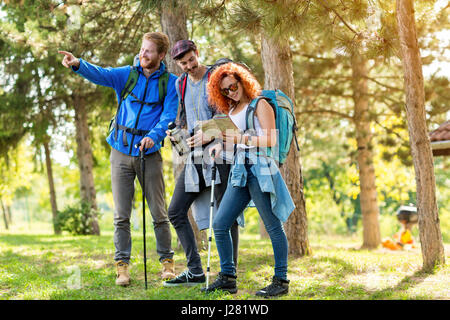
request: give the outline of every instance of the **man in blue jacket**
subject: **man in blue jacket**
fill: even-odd
[[[170,73],[167,78],[167,69],[162,61],[167,53],[169,45],[169,39],[165,34],[154,32],[144,34],[139,55],[138,77],[133,90],[122,101],[122,92],[129,79],[132,69],[128,66],[113,68],[103,68],[87,62],[66,51],[58,51],[65,56],[61,64],[95,84],[111,87],[115,90],[119,104],[118,110],[107,141],[112,147],[110,156],[112,189],[114,201],[114,230],[115,258],[117,270],[116,284],[123,286],[129,285],[130,281],[129,270],[129,263],[131,252],[130,218],[134,193],[134,182],[136,175],[140,183],[145,179],[145,192],[153,220],[157,246],[157,252],[163,265],[163,271],[161,277],[166,279],[175,277],[174,271],[173,252],[171,245],[171,231],[165,203],[165,187],[163,173],[162,159],[160,149],[169,123],[175,120],[177,114],[178,100],[175,86],[176,76]],[[147,148],[145,177],[141,176],[139,152]],[[168,80],[161,92],[160,77]],[[139,142],[141,143],[139,149],[134,146]]]

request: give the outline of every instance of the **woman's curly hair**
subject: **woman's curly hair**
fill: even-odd
[[[234,106],[233,100],[222,95],[220,91],[221,87],[220,86],[222,80],[226,77],[231,75],[242,84],[245,94],[252,100],[261,94],[261,86],[252,73],[246,68],[236,63],[231,62],[222,65],[216,68],[211,75],[208,84],[209,103],[219,111],[219,112],[228,114],[229,110]]]

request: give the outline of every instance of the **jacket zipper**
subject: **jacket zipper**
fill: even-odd
[[[140,116],[141,113],[144,106],[143,102],[142,104],[141,102],[141,106],[137,116],[135,124],[134,129],[138,129],[137,128]],[[148,85],[150,78],[150,77],[146,79],[146,84],[144,94],[142,101],[145,101],[147,90]],[[134,144],[134,141],[135,135],[132,135],[132,138],[129,151],[129,155],[133,154],[132,153],[132,148]]]

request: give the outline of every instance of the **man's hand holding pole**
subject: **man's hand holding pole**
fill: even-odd
[[[139,149],[141,152],[145,149],[151,149],[154,145],[154,141],[150,138],[148,137],[144,137],[140,142],[138,145]]]

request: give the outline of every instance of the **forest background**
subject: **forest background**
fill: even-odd
[[[395,11],[395,1],[163,1],[38,1],[3,1],[0,7],[0,123],[0,193],[2,216],[0,232],[52,234],[64,232],[57,218],[77,213],[93,216],[98,223],[81,223],[81,233],[107,233],[113,230],[113,204],[110,181],[109,146],[105,140],[110,120],[118,106],[112,89],[92,85],[64,68],[57,50],[65,50],[96,64],[113,67],[131,64],[140,47],[142,35],[150,31],[165,31],[176,27],[197,43],[201,63],[210,64],[223,57],[246,63],[265,86],[271,81],[264,61],[269,39],[277,39],[269,45],[284,49],[284,60],[291,61],[292,73],[286,72],[286,78],[292,77],[292,92],[286,92],[294,99],[300,151],[296,158],[301,183],[297,184],[304,200],[304,216],[308,223],[301,228],[310,239],[322,235],[351,235],[365,247],[378,247],[381,238],[391,236],[400,229],[395,213],[401,205],[416,204],[416,183],[405,106],[405,89]],[[414,1],[417,33],[424,73],[426,123],[429,133],[449,118],[449,54],[450,38],[448,1]],[[433,157],[440,225],[443,242],[450,242],[450,157]],[[170,200],[174,186],[173,154],[167,138],[163,151],[167,204]],[[375,219],[364,225],[361,195],[368,190],[375,198]],[[137,183],[132,222],[134,232],[141,229],[141,187]],[[264,235],[256,210],[248,210],[245,232]],[[173,72],[180,74],[168,56],[165,62]],[[365,235],[368,229],[377,230],[378,236]],[[362,190],[360,181],[368,181],[369,188]],[[309,253],[308,242],[305,247],[302,253]],[[274,63],[274,67],[284,71],[281,65]],[[415,227],[412,234],[417,237],[419,232]],[[366,165],[368,170],[359,170]]]

